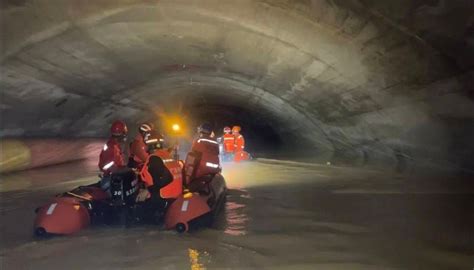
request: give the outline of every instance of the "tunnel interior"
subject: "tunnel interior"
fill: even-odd
[[[244,105],[228,104],[218,100],[213,100],[209,97],[199,102],[185,105],[189,110],[183,115],[192,115],[195,120],[193,120],[193,126],[197,126],[200,123],[209,122],[215,129],[216,136],[222,136],[224,127],[242,126],[245,130],[245,137],[247,141],[246,146],[255,153],[260,152],[268,153],[275,152],[281,152],[285,145],[291,145],[295,141],[284,141],[280,134],[276,129],[278,126],[271,118],[262,111],[254,108],[248,108]]]
[[[38,137],[73,138],[105,137],[110,123],[116,119],[124,119],[132,128],[147,118],[159,122],[162,113],[183,115],[193,127],[204,121],[212,122],[218,134],[225,125],[242,125],[250,151],[276,156],[298,156],[342,165],[375,167],[402,172],[429,172],[472,173],[474,122],[473,83],[473,8],[469,1],[345,1],[327,0],[297,1],[161,1],[102,1],[91,3],[56,1],[4,1],[2,5],[2,21],[1,138],[34,138]]]
[[[318,269],[470,269],[474,260],[474,158],[474,0],[0,0],[0,268],[5,269]],[[198,200],[219,219],[212,225],[184,235],[167,231],[157,222],[156,205],[148,209],[153,224],[108,224],[99,219],[116,210],[135,223],[141,202],[131,202],[130,209],[112,202],[101,188],[104,166],[98,167],[99,156],[109,136],[112,121],[125,120],[130,131],[121,156],[128,159],[127,150],[141,122],[153,122],[166,136],[168,147],[179,141],[179,159],[185,159],[198,125],[208,121],[220,137],[224,126],[241,125],[247,150],[255,159],[248,162],[217,162],[217,156],[206,167],[218,169],[191,184],[200,183],[208,190],[193,190],[188,182],[188,168],[169,157],[165,151],[160,152],[163,163],[173,175],[175,194],[159,207],[165,215],[172,206],[184,213]],[[61,195],[75,201],[64,208],[85,218],[92,225],[69,236],[39,239],[32,236],[34,230],[47,227],[36,222],[40,213],[52,214]],[[157,189],[142,184],[149,166],[133,169],[121,167],[138,186],[138,193],[158,195]],[[96,200],[73,192],[90,187],[104,196]],[[61,225],[78,220],[62,217],[50,226]],[[174,122],[182,125],[179,133],[169,130]],[[221,200],[208,197],[220,191]]]

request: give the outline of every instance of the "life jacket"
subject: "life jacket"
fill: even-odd
[[[176,198],[181,195],[183,190],[182,185],[183,184],[182,177],[182,170],[180,165],[177,161],[173,159],[168,151],[160,149],[156,151],[148,157],[140,173],[141,178],[147,187],[152,186],[154,183],[153,178],[149,172],[148,167],[149,161],[151,156],[157,156],[162,159],[165,166],[170,172],[173,178],[171,182],[165,186],[160,189],[160,197],[165,199],[168,198]]]
[[[224,152],[229,153],[233,153],[235,148],[235,139],[234,135],[230,134],[224,134],[222,138],[223,138],[223,140]]]
[[[220,172],[221,170],[220,162],[219,157],[219,150],[218,143],[214,140],[210,138],[197,138],[193,143],[192,150],[188,154],[186,158],[184,167],[185,169],[185,181],[186,185],[196,179],[206,175],[212,175]]]
[[[105,174],[103,175],[108,175],[117,169],[126,165],[124,160],[122,151],[120,145],[114,138],[110,138],[104,145],[99,157],[99,161],[98,166],[100,170]]]

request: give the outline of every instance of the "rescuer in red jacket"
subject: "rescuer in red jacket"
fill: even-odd
[[[122,146],[126,139],[128,129],[126,125],[123,121],[118,120],[112,123],[110,131],[111,135],[110,137],[104,146],[100,154],[98,167],[102,171],[104,175],[108,175],[112,172],[118,168],[125,167],[126,165],[123,154],[122,150]]]
[[[145,142],[149,137],[153,129],[153,125],[150,123],[143,123],[139,126],[138,133],[130,145],[130,151],[128,167],[140,169],[148,158],[147,146]]]
[[[124,121],[117,120],[112,123],[110,130],[111,135],[105,145],[104,145],[99,157],[99,161],[98,165],[103,175],[101,182],[101,187],[106,191],[110,186],[110,174],[120,169],[125,167],[126,165],[122,150],[122,146],[126,139],[128,129]]]
[[[186,184],[190,184],[195,179],[208,175],[212,175],[220,172],[221,168],[219,158],[219,145],[212,137],[212,125],[205,123],[198,128],[198,137],[194,140],[191,151],[188,154],[185,163],[185,180]]]

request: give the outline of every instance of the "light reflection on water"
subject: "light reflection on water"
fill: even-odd
[[[248,234],[247,225],[248,218],[247,213],[246,200],[250,199],[250,194],[244,189],[250,185],[244,172],[245,170],[245,164],[239,164],[227,163],[224,164],[223,175],[225,177],[227,186],[229,188],[226,199],[225,208],[223,212],[224,221],[223,224],[224,233],[233,236],[240,236]]]
[[[200,258],[200,254],[198,250],[190,248],[188,248],[188,254],[191,266],[191,270],[205,270],[206,268],[203,264],[199,262]]]
[[[229,194],[226,201],[224,213],[225,217],[225,222],[224,233],[229,235],[236,236],[246,235],[248,231],[247,227],[247,223],[249,219],[246,212],[247,212],[246,205],[243,201],[251,197],[244,190],[237,190],[235,191],[242,194]]]

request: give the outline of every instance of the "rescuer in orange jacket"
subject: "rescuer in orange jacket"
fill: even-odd
[[[99,157],[99,161],[98,165],[103,175],[100,183],[102,188],[107,191],[110,186],[110,174],[126,166],[123,155],[122,150],[122,144],[125,142],[128,131],[126,124],[122,121],[118,120],[113,122],[110,129],[111,135],[105,145],[104,145]]]
[[[242,134],[240,134],[241,129],[240,126],[235,126],[232,128],[232,132],[235,138],[234,160],[233,161],[238,162],[250,159],[250,155],[244,150],[245,148],[245,140]]]
[[[233,134],[231,132],[231,128],[229,127],[225,127],[224,130],[223,140],[224,150],[225,153],[233,153],[235,148],[235,138]]]
[[[212,125],[205,123],[198,127],[198,137],[194,140],[191,151],[188,154],[184,165],[185,170],[186,184],[190,183],[195,179],[208,175],[212,175],[220,172],[221,168],[219,158],[219,146],[216,140],[211,137],[212,131]]]
[[[233,134],[231,132],[231,128],[226,126],[223,130],[224,132],[223,136],[220,138],[221,148],[221,157],[223,161],[229,161],[233,160],[235,145],[235,138]]]
[[[141,189],[137,197],[137,201],[144,201],[151,198],[150,204],[154,205],[159,205],[163,206],[164,199],[176,199],[182,192],[182,170],[177,160],[174,160],[168,150],[164,148],[164,141],[161,135],[152,131],[150,135],[145,142],[147,146],[147,151],[149,155],[144,164],[140,172],[141,180],[143,184],[144,188]]]
[[[245,146],[245,140],[242,134],[240,134],[241,128],[240,126],[234,126],[232,129],[232,133],[235,139],[235,142],[234,147],[235,145],[234,152],[236,152],[236,153],[244,150]]]
[[[150,123],[143,123],[139,126],[138,133],[130,145],[130,151],[128,167],[140,169],[143,165],[148,157],[147,146],[145,142],[148,138],[154,126]]]

